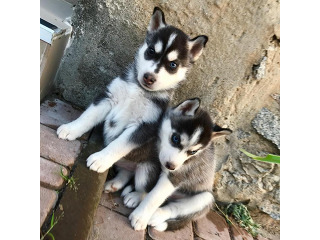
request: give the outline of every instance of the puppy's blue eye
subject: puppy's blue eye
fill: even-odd
[[[193,150],[195,151],[187,151],[188,156],[189,155],[193,155],[196,154],[198,150]]]
[[[177,66],[177,64],[175,62],[171,61],[169,65],[171,69],[175,69]]]
[[[176,145],[180,144],[180,136],[178,134],[174,133],[174,135],[173,133],[171,139],[172,143],[174,143]]]
[[[147,50],[149,55],[154,55],[155,54],[155,50],[151,47],[149,47],[148,50]]]

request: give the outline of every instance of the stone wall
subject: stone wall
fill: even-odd
[[[88,1],[79,1],[75,8],[75,13],[72,19],[74,30],[71,46],[67,49],[56,78],[56,89],[66,100],[85,108],[106,83],[121,73],[125,66],[132,61],[136,50],[143,40],[154,6],[158,6],[165,12],[166,22],[182,29],[192,37],[202,34],[208,35],[209,39],[203,54],[192,69],[186,81],[179,87],[174,97],[174,103],[192,97],[200,97],[204,106],[218,124],[231,128],[235,133],[216,142],[217,173],[215,181],[217,198],[223,201],[251,199],[249,207],[257,207],[276,219],[280,217],[279,212],[280,166],[272,164],[257,162],[240,153],[239,149],[243,148],[252,153],[259,155],[269,153],[280,154],[277,145],[258,134],[251,122],[263,107],[279,118],[280,106],[280,25],[279,0],[243,0],[235,1],[227,0],[203,1],[193,0],[189,1],[165,0],[160,1],[140,0],[127,1],[123,0]],[[267,124],[271,130],[275,126],[270,120]],[[274,133],[279,137],[279,130]]]

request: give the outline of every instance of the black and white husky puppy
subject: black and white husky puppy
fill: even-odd
[[[140,147],[145,144],[149,136],[156,135],[158,121],[166,108],[174,89],[179,83],[185,79],[187,72],[195,61],[199,58],[208,39],[205,35],[201,35],[195,38],[191,39],[182,31],[170,25],[167,25],[162,10],[156,7],[151,18],[147,31],[146,37],[144,42],[137,52],[134,63],[130,65],[122,75],[112,80],[107,86],[103,94],[96,99],[79,118],[67,124],[61,125],[57,130],[58,137],[64,139],[73,140],[79,137],[99,123],[104,121],[104,130],[105,148],[89,156],[87,160],[87,166],[92,170],[99,172],[103,172],[110,168],[113,164],[127,155],[133,150]],[[126,176],[127,172],[122,172],[122,175]]]
[[[148,224],[160,231],[176,229],[181,227],[192,220],[204,215],[209,211],[214,199],[212,192],[215,167],[215,162],[213,156],[214,152],[212,140],[219,136],[230,134],[232,131],[226,128],[222,128],[212,122],[211,118],[207,112],[199,108],[200,100],[196,98],[187,100],[173,108],[169,108],[164,115],[159,129],[158,138],[153,147],[153,155],[149,156],[145,156],[145,162],[138,164],[135,179],[136,190],[131,192],[130,186],[125,188],[122,194],[124,197],[125,206],[132,207],[139,205],[132,213],[129,217],[132,227],[136,230],[144,230]],[[155,185],[149,193],[150,183]],[[154,171],[158,168],[161,167],[161,172]],[[158,157],[153,157],[155,152]],[[145,191],[144,191],[142,183],[144,183]]]

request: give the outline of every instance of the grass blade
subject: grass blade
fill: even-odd
[[[54,224],[54,212],[53,212],[50,225],[52,228]]]
[[[55,238],[53,234],[52,233],[48,233],[48,237],[49,236],[53,239],[51,240],[55,240]]]
[[[243,149],[240,149],[241,153],[242,152],[249,157],[255,160],[260,161],[272,163],[280,164],[280,156],[271,154],[266,155],[268,156],[263,157],[257,156],[248,152]]]

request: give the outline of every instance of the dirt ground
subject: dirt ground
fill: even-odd
[[[250,213],[253,220],[257,223],[261,225],[259,232],[261,235],[271,240],[279,240],[280,238],[280,220],[276,220],[270,217],[269,215],[262,212],[258,210],[251,210]]]

